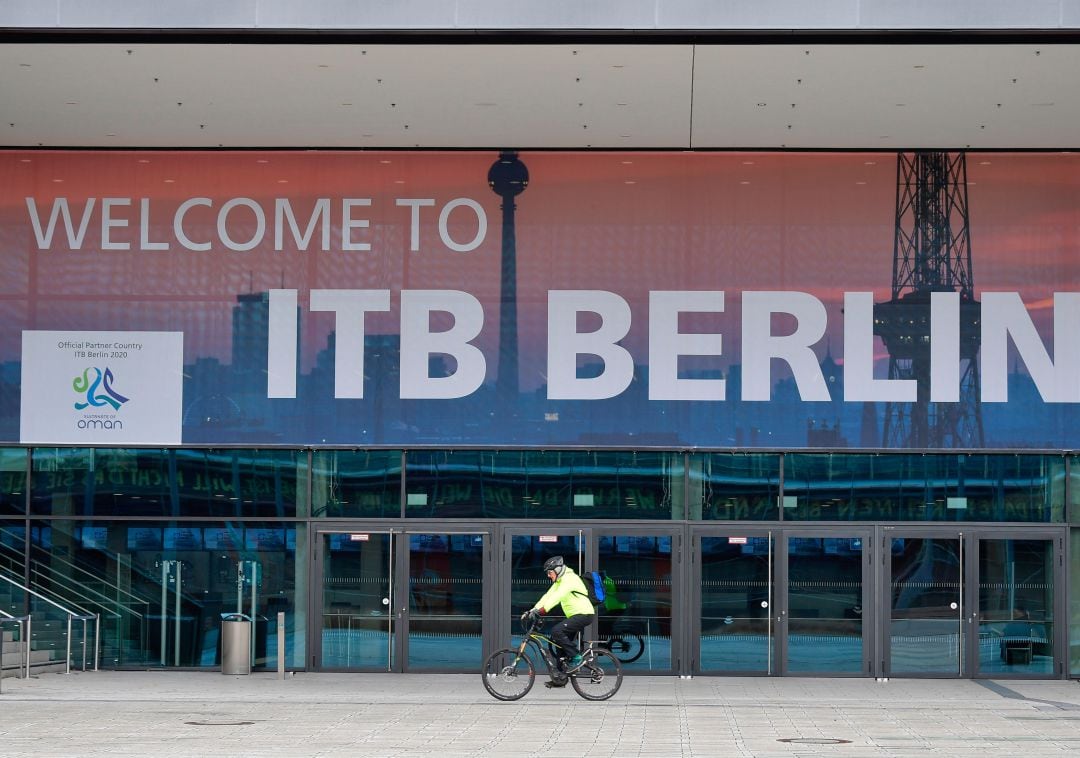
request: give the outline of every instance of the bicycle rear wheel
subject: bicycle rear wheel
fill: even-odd
[[[623,663],[631,663],[641,657],[644,652],[644,642],[641,636],[635,633],[615,634],[608,639],[605,646]]]
[[[594,648],[589,655],[587,661],[580,669],[570,676],[571,683],[576,692],[585,699],[594,701],[605,700],[613,696],[619,690],[623,677],[618,659],[606,649]]]
[[[530,659],[525,655],[511,649],[504,649],[494,652],[485,662],[482,671],[482,680],[485,687],[492,696],[502,701],[511,701],[519,699],[529,692],[535,682],[535,671]]]

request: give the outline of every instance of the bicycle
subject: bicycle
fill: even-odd
[[[611,698],[620,689],[623,676],[618,659],[597,641],[588,641],[582,649],[583,664],[571,673],[567,673],[549,650],[555,643],[549,636],[539,633],[543,626],[543,618],[535,615],[530,622],[527,616],[522,618],[523,638],[517,649],[506,648],[493,653],[486,659],[481,673],[485,689],[496,699],[507,701],[519,700],[531,690],[535,682],[535,667],[526,651],[530,646],[544,663],[553,686],[564,686],[568,681],[579,695],[588,700],[599,701]]]

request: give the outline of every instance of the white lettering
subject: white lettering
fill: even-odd
[[[960,292],[931,292],[930,332],[930,398],[931,402],[952,403],[960,401]]]
[[[1054,293],[1054,358],[1053,362],[1017,292],[988,292],[983,294],[981,313],[982,324],[981,347],[981,381],[983,402],[1008,402],[1008,341],[1010,337],[1043,399],[1048,402],[1080,402],[1080,358],[1075,343],[1080,327],[1080,293]]]
[[[294,242],[299,250],[306,251],[313,235],[316,226],[321,220],[321,250],[330,250],[330,198],[318,198],[303,234],[301,233],[289,199],[285,198],[276,198],[275,203],[275,218],[274,222],[275,234],[274,250],[283,251],[284,235],[284,225],[287,221]]]
[[[775,358],[785,361],[789,365],[802,399],[808,401],[829,401],[830,395],[812,346],[824,336],[827,320],[826,311],[823,304],[813,296],[803,292],[752,291],[742,293],[742,342],[743,360],[742,399],[749,401],[768,401],[771,393],[771,360]],[[785,336],[774,336],[771,332],[771,320],[773,313],[791,314],[796,320],[795,332]]]
[[[297,333],[298,329],[297,298],[297,289],[270,289],[269,294],[267,375],[268,377],[267,398],[295,398],[297,377]]]
[[[401,351],[400,374],[400,398],[405,399],[451,399],[467,396],[481,386],[486,374],[486,362],[482,352],[469,342],[480,334],[484,321],[483,307],[479,301],[469,293],[451,290],[402,290],[401,295],[401,314],[400,337]],[[430,377],[429,361],[431,355],[450,355],[457,363],[455,373],[446,377]],[[435,333],[431,332],[431,316],[432,312],[444,312],[453,315],[454,323],[450,329]]]
[[[371,199],[363,198],[345,198],[342,202],[342,228],[341,232],[342,250],[347,251],[367,251],[371,249],[370,243],[352,243],[352,230],[358,228],[367,228],[370,222],[366,219],[358,220],[353,219],[351,215],[352,207],[366,207],[371,205]]]
[[[720,313],[724,311],[724,291],[651,291],[649,295],[649,382],[648,395],[650,400],[724,400],[727,382],[723,379],[679,379],[678,374],[678,360],[680,355],[717,356],[722,355],[722,334],[684,334],[679,332],[678,318],[680,313]]]
[[[184,248],[195,251],[207,251],[211,249],[211,243],[195,243],[188,237],[183,228],[184,215],[193,207],[198,206],[212,207],[211,198],[197,197],[184,201],[176,210],[173,223],[174,235]]]
[[[364,391],[365,313],[371,311],[390,311],[390,290],[345,290],[335,289],[331,290],[311,290],[311,311],[330,311],[336,313],[335,328],[336,332],[335,347],[335,398],[364,398]]]
[[[265,233],[266,223],[265,215],[260,205],[250,198],[232,198],[222,206],[217,217],[217,226],[218,236],[227,249],[238,251],[247,251],[252,249],[260,243]],[[250,240],[243,243],[239,243],[233,240],[229,234],[228,225],[228,215],[232,209],[239,206],[249,207],[254,214],[256,223],[255,231]]]
[[[420,208],[434,206],[436,201],[431,199],[400,198],[396,200],[396,205],[400,207],[410,207],[410,250],[417,253],[420,249]]]
[[[168,250],[170,246],[167,242],[151,242],[149,238],[150,204],[150,198],[142,198],[140,201],[140,250]]]
[[[844,388],[844,400],[852,402],[915,402],[917,398],[917,384],[916,380],[874,379],[874,352],[875,338],[873,332],[873,292],[846,292],[844,298],[844,357],[843,366]]]
[[[59,197],[54,200],[47,228],[43,233],[35,199],[30,197],[25,197],[37,243],[39,249],[43,250],[51,247],[52,238],[58,216],[62,216],[67,233],[69,249],[80,250],[95,202],[95,198],[87,198],[78,232],[74,230],[67,199],[63,197]]]
[[[486,236],[487,226],[486,214],[480,204],[469,198],[457,198],[444,205],[439,217],[438,228],[441,240],[446,247],[457,252],[468,252],[477,248],[483,241]],[[464,206],[473,210],[477,217],[477,232],[472,241],[461,244],[454,242],[449,235],[448,226],[448,221],[450,213],[459,206]]]
[[[101,233],[102,239],[101,250],[125,250],[130,249],[130,244],[126,242],[111,242],[111,228],[116,227],[128,227],[128,219],[112,219],[111,214],[113,206],[130,206],[131,198],[103,198],[101,208]]]
[[[548,398],[553,399],[600,399],[613,397],[624,391],[633,379],[633,361],[629,351],[616,343],[628,334],[631,323],[631,311],[627,301],[612,292],[593,290],[572,291],[553,290],[548,292]],[[601,375],[591,378],[578,378],[577,373],[577,360],[579,355],[593,355],[599,357],[604,365]],[[580,312],[597,313],[601,319],[601,325],[596,331],[583,333],[577,332],[577,317]]]

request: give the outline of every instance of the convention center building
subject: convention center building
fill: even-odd
[[[1064,679],[1080,676],[1080,122],[1080,5],[1076,1],[899,3],[882,0],[770,4],[653,0],[589,3],[440,2],[17,0],[0,5],[0,616],[11,643],[28,634],[34,666],[88,665],[116,669],[220,669],[223,622],[250,619],[253,667],[315,672],[472,672],[521,630],[517,618],[545,592],[544,560],[558,554],[577,571],[602,571],[609,592],[588,635],[611,646],[628,674]]]

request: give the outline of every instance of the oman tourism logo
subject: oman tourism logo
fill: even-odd
[[[130,399],[118,393],[112,386],[115,378],[111,370],[107,366],[104,371],[95,367],[87,367],[81,375],[74,378],[72,384],[74,391],[81,396],[85,395],[85,401],[75,401],[74,406],[76,410],[83,410],[91,407],[100,408],[111,406],[113,410],[119,410],[122,404],[127,403]]]

